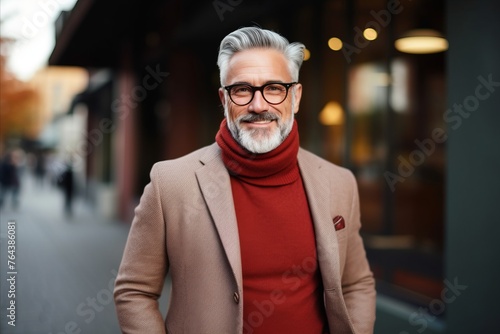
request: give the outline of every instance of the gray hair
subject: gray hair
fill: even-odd
[[[231,58],[235,53],[245,50],[255,48],[268,48],[278,50],[284,55],[288,62],[288,68],[293,81],[298,81],[299,75],[299,71],[303,61],[304,50],[305,46],[300,42],[289,43],[287,39],[280,35],[272,31],[263,29],[256,27],[244,27],[232,32],[223,39],[220,45],[217,63],[220,73],[220,82],[224,87],[228,69],[228,65]]]

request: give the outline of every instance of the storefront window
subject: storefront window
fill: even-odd
[[[362,232],[370,262],[376,278],[379,292],[416,305],[426,305],[434,298],[439,298],[443,279],[443,254],[445,143],[446,130],[442,115],[445,108],[445,52],[426,54],[410,54],[396,50],[394,44],[396,39],[410,30],[425,26],[442,32],[444,23],[443,12],[443,1],[400,2],[359,0],[355,1],[325,1],[319,5],[309,5],[302,9],[298,19],[302,27],[307,26],[312,37],[297,31],[299,41],[304,39],[311,52],[310,59],[304,64],[303,81],[306,86],[301,109],[305,115],[300,115],[304,128],[304,143],[331,161],[347,167],[355,173],[359,187],[363,227]],[[328,42],[333,38],[343,43],[342,48],[334,50]],[[318,14],[323,19],[317,23]],[[319,128],[311,125],[314,120]]]

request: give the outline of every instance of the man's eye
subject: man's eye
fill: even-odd
[[[250,87],[246,86],[238,86],[233,88],[233,93],[238,94],[243,94],[251,92],[251,91]]]
[[[266,87],[265,90],[271,92],[282,92],[284,90],[283,86],[279,85],[270,85]]]

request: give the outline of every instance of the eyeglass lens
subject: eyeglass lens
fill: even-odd
[[[287,95],[288,88],[285,85],[277,83],[272,83],[263,86],[259,89],[259,87],[253,87],[249,85],[238,85],[231,87],[229,92],[230,96],[234,103],[241,105],[248,104],[253,98],[256,90],[259,90],[260,90],[263,95],[264,99],[269,103],[274,104],[278,104],[284,101]]]

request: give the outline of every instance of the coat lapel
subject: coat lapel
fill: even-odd
[[[322,165],[315,159],[310,159],[307,153],[300,149],[298,157],[299,165],[313,221],[316,239],[317,255],[325,290],[332,289],[341,289],[340,281],[339,254],[337,235],[332,220],[331,187],[327,179],[323,177],[325,171],[322,171]]]
[[[237,222],[234,208],[229,175],[224,165],[220,156],[220,150],[217,144],[213,144],[206,154],[199,160],[204,166],[197,170],[196,174],[202,194],[212,217],[220,238],[223,247],[236,280],[239,287],[242,287],[242,273],[239,238]]]

